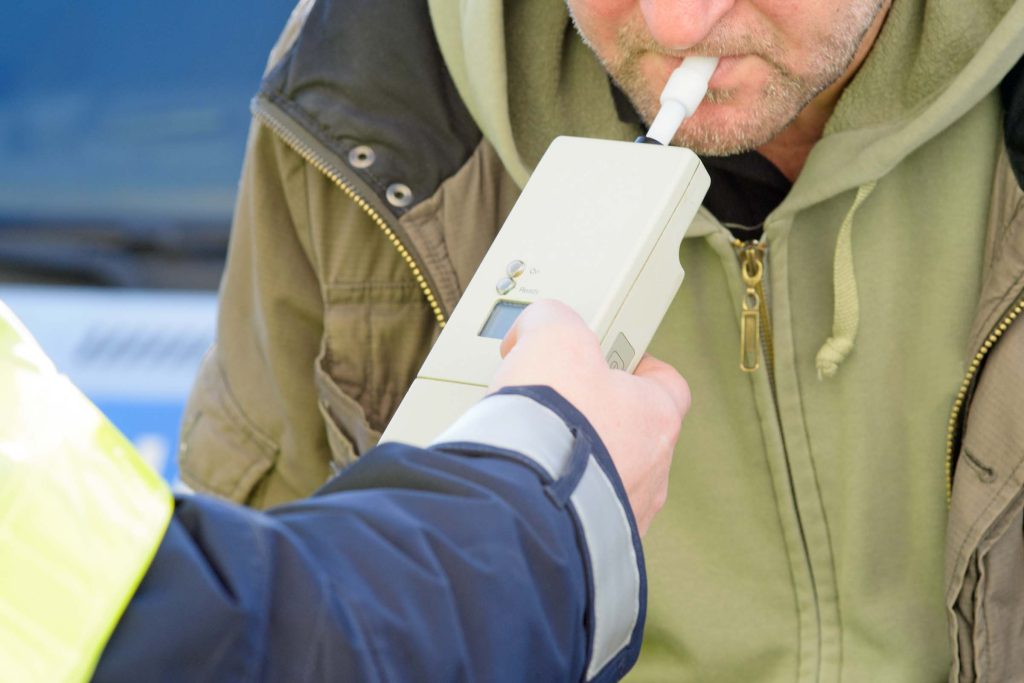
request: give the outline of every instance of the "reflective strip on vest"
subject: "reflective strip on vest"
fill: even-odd
[[[23,682],[88,680],[106,643],[151,562],[173,512],[173,497],[164,482],[145,464],[127,439],[57,370],[9,309],[0,301],[0,679]]]

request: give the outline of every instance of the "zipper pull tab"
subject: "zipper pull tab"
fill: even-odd
[[[760,315],[761,299],[759,291],[763,275],[763,265],[760,253],[756,245],[744,245],[742,255],[741,273],[746,290],[741,303],[740,369],[745,372],[755,372],[760,366]]]

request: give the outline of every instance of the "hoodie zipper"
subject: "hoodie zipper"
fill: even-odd
[[[740,370],[749,373],[760,369],[762,349],[767,363],[767,370],[771,380],[774,363],[774,353],[771,329],[764,286],[765,258],[767,245],[757,240],[742,241],[738,239],[733,239],[733,246],[737,249],[741,264],[741,275],[745,288],[741,303],[740,354]]]
[[[767,243],[756,239],[744,240],[733,238],[731,242],[740,261],[741,276],[745,290],[741,300],[740,357],[740,370],[745,373],[753,373],[760,369],[763,355],[782,451],[790,498],[793,508],[800,547],[808,575],[810,598],[813,604],[813,617],[817,631],[817,676],[820,677],[822,663],[820,658],[823,648],[821,639],[824,627],[819,590],[820,579],[815,569],[802,508],[798,501],[796,485],[782,421],[774,373],[774,352],[773,337],[766,293],[766,265]]]
[[[945,471],[946,477],[946,494],[947,506],[951,505],[952,493],[953,467],[954,450],[959,438],[958,427],[963,409],[970,393],[977,378],[977,373],[988,354],[1000,338],[1024,311],[1024,298],[1021,298],[1017,303],[1009,308],[1002,319],[991,330],[985,341],[974,356],[964,378],[952,408],[947,428]]]
[[[446,323],[445,315],[421,269],[409,250],[401,241],[395,231],[378,211],[356,190],[351,182],[334,166],[319,155],[264,108],[256,107],[253,111],[254,116],[283,140],[287,145],[307,162],[323,174],[359,207],[363,210],[384,234],[406,264],[426,299],[439,326],[443,328]]]

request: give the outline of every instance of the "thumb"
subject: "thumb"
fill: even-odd
[[[578,314],[565,304],[556,300],[542,299],[530,304],[519,314],[500,345],[500,352],[502,359],[507,356],[524,335],[537,334],[545,330],[550,331],[562,326],[585,328],[585,324]]]
[[[516,319],[502,340],[499,349],[501,359],[505,359],[518,342],[519,338],[519,330],[523,316],[522,312]]]

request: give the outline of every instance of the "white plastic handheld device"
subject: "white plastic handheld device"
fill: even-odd
[[[483,395],[500,362],[499,344],[520,311],[533,301],[545,298],[563,300],[579,313],[598,336],[609,367],[632,371],[647,347],[685,276],[678,257],[680,243],[707,191],[709,176],[694,153],[679,147],[567,137],[559,137],[547,149],[380,440],[427,445]],[[683,120],[701,102],[717,58],[688,58],[670,79],[662,98],[663,109],[645,140],[667,144]]]

